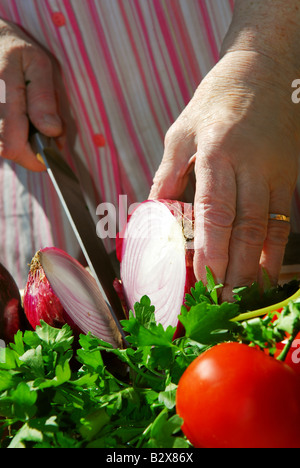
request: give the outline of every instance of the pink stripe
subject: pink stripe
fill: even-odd
[[[46,38],[47,44],[47,46],[50,52],[54,55],[53,52],[52,41],[52,37],[50,37],[48,33],[48,29],[45,24],[45,16],[43,13],[43,7],[46,5],[41,6],[41,2],[36,2],[36,12],[38,19],[39,26],[41,27],[44,39],[45,38]]]
[[[146,77],[144,72],[143,67],[138,50],[136,46],[136,42],[134,37],[132,33],[132,29],[129,23],[125,7],[123,2],[120,2],[119,5],[123,20],[124,20],[124,25],[126,29],[131,45],[139,70],[140,75],[142,80],[145,92],[151,112],[159,134],[162,140],[164,139],[164,133],[161,128],[160,123],[153,105],[152,99]]]
[[[17,4],[15,0],[11,0],[12,8],[14,14],[14,18],[15,22],[21,25],[22,24],[22,20],[18,10]]]
[[[206,3],[206,2],[201,0],[199,3],[200,8],[202,16],[205,26],[208,40],[215,62],[218,62],[219,58],[219,53],[217,45],[215,39],[213,30],[207,8]]]
[[[3,4],[2,6],[0,2],[0,17],[3,19],[7,18],[7,15]]]
[[[135,4],[136,11],[140,22],[143,33],[147,46],[147,50],[149,54],[157,86],[159,87],[160,96],[163,101],[164,107],[167,113],[169,119],[169,123],[173,123],[173,117],[171,109],[163,87],[162,81],[160,77],[152,49],[152,47],[149,36],[144,17],[141,8],[141,4],[139,0],[134,0]]]
[[[107,117],[106,111],[95,75],[87,54],[85,47],[77,21],[72,8],[71,8],[69,0],[64,0],[64,3],[72,29],[74,32],[77,40],[78,50],[84,62],[85,68],[85,73],[87,74],[93,89],[96,101],[97,102],[104,128],[105,134],[111,153],[114,176],[114,184],[117,194],[121,194],[120,179],[118,164],[118,156],[114,144],[110,129],[110,126]],[[102,172],[101,170],[99,158],[97,158],[99,177]],[[91,132],[91,139],[93,136],[94,132],[89,123],[89,127]],[[88,117],[86,114],[86,118],[88,122]],[[102,192],[104,194],[104,187]],[[95,11],[93,15],[96,15]]]
[[[98,18],[98,14],[93,0],[87,0],[91,8],[91,12],[93,15],[95,22],[97,34],[101,44],[108,70],[110,74],[110,78],[121,108],[123,113],[123,117],[128,129],[128,134],[132,141],[145,176],[150,185],[152,182],[152,176],[145,160],[144,161],[143,152],[135,131],[122,89],[110,53],[106,38],[101,24]],[[105,109],[100,95],[99,97],[100,108],[105,116]],[[99,91],[97,87],[96,91],[99,96]],[[94,82],[94,78],[92,75],[92,79]]]
[[[80,112],[82,116],[81,121],[84,121],[87,127],[90,134],[91,140],[94,133],[89,117],[84,100],[83,100],[80,89],[77,82],[76,71],[74,70],[69,58],[70,54],[66,51],[64,43],[59,29],[57,29],[57,36],[60,43],[61,48],[63,52],[64,58],[68,66],[68,70],[71,77],[77,98],[79,101],[79,106]],[[98,177],[97,181],[101,188],[101,192],[105,193],[104,189],[103,180],[101,176],[101,172],[98,171],[97,177]],[[78,27],[75,19],[73,17],[73,21],[70,18],[70,23],[73,22],[72,26],[77,28],[78,37],[82,36],[80,32],[78,32]],[[89,159],[86,157],[86,164],[87,162],[90,174],[93,174],[95,171],[91,168]],[[96,187],[94,178],[92,178],[91,183],[93,183],[95,190],[95,194],[98,191]],[[48,0],[46,0],[48,10],[51,15],[52,12],[51,8],[49,5]],[[82,136],[80,132],[79,133],[80,138],[83,147],[85,146],[82,141]],[[74,53],[78,53],[78,51],[73,45]],[[70,39],[74,35],[70,34]],[[83,51],[83,56],[85,56],[85,51]],[[87,68],[89,63],[86,63]],[[79,44],[81,48],[82,50],[81,44]],[[67,86],[66,88],[67,92],[68,92]],[[96,158],[98,163],[98,158]]]
[[[61,221],[58,215],[60,210],[58,209],[59,205],[58,199],[54,200],[53,195],[51,184],[49,183],[48,191],[46,187],[46,182],[47,174],[44,174],[41,178],[36,190],[37,197],[46,215],[51,221],[53,225],[53,230],[56,235],[58,231],[61,236],[61,229],[56,228],[61,226]],[[36,239],[38,242],[38,248],[46,247],[44,246],[45,240],[42,233],[46,230],[44,225],[42,230],[39,229],[40,225],[36,222],[37,228],[37,232]],[[47,235],[52,239],[52,231],[50,227],[50,222],[46,219],[47,227]],[[34,216],[36,216],[36,213],[34,209]]]
[[[175,76],[177,77],[179,86],[185,103],[187,105],[190,99],[190,93],[186,85],[185,80],[180,62],[177,51],[174,45],[174,43],[167,20],[166,19],[161,0],[153,0],[154,7],[157,13],[158,21],[161,27],[161,31],[163,35],[167,49],[168,49],[170,58],[174,69]]]
[[[154,32],[156,40],[156,43],[159,49],[160,55],[164,65],[164,69],[166,74],[168,78],[168,85],[172,90],[173,98],[175,102],[176,100],[176,105],[178,109],[181,109],[182,105],[182,101],[178,98],[177,94],[178,94],[176,89],[175,88],[174,82],[173,75],[172,76],[165,58],[161,43],[161,39],[157,32],[157,28],[154,28]],[[150,9],[150,13],[153,24],[154,24],[157,19],[156,13],[151,10]],[[172,113],[171,120],[172,123],[177,116]]]
[[[12,186],[12,191],[10,201],[11,199],[11,212],[8,214],[13,217],[14,217],[15,221],[14,226],[15,227],[13,236],[15,243],[15,254],[20,251],[20,240],[18,220],[17,207],[17,181],[16,168],[16,164],[12,162],[11,165],[12,173],[13,171],[12,178],[13,183]],[[20,260],[21,260],[19,255],[16,255],[14,268],[19,279],[21,277]]]
[[[52,219],[54,226],[60,226],[55,218],[52,218],[53,214],[52,209],[52,202],[51,205],[51,210],[45,200],[44,189],[43,187],[44,181],[43,177],[33,173],[30,178],[32,181],[32,185],[28,187],[33,191],[31,193],[38,202],[42,208],[46,216]],[[35,248],[40,249],[43,245],[43,241],[42,243],[43,236],[41,233],[42,229],[40,229],[41,220],[37,219],[38,214],[35,207],[33,203],[31,215],[32,221],[31,229],[34,236],[34,240]],[[45,226],[43,226],[43,231],[44,233]],[[57,203],[53,206],[57,206]],[[47,176],[45,173],[44,177]],[[46,195],[49,197],[49,194]]]
[[[52,187],[46,184],[46,180],[42,178],[39,193],[37,197],[48,216],[54,223],[55,228],[53,230],[48,222],[47,227],[47,234],[50,239],[54,237],[54,243],[61,246],[63,248],[66,243],[65,237],[63,229],[57,228],[61,226],[62,222],[60,206],[57,196]],[[42,9],[37,8],[37,14],[44,34],[47,39],[50,52],[54,52],[53,48],[51,45],[52,40],[50,40],[47,28],[45,26],[45,16]],[[42,233],[45,232],[45,225],[43,231],[36,236],[37,239],[40,246],[44,246],[44,237]],[[48,0],[43,4],[51,17],[52,11],[50,7],[49,8]],[[57,32],[63,49],[65,51],[64,47],[59,31]],[[74,167],[74,161],[69,160],[70,165]],[[65,60],[69,62],[67,53],[65,53]],[[84,109],[83,103],[81,101],[80,109]],[[77,90],[77,96],[80,96],[78,88]],[[68,67],[71,69],[70,62]],[[38,6],[42,6],[40,2]],[[91,184],[95,181],[91,180]],[[88,118],[85,119],[88,123]],[[90,173],[94,173],[91,170]]]
[[[185,23],[183,19],[180,2],[176,0],[177,5],[171,10],[174,14],[175,23],[179,38],[178,42],[181,49],[181,54],[184,60],[185,64],[186,73],[189,73],[189,78],[193,78],[192,89],[192,94],[194,91],[196,85],[197,87],[202,79],[202,75],[200,71],[198,62],[195,56],[193,46],[191,41],[190,36]]]
[[[28,215],[30,218],[30,233],[28,233],[30,237],[29,241],[31,245],[31,250],[34,255],[35,244],[34,239],[34,235],[35,233],[33,227],[33,215],[34,217],[33,211],[33,207],[32,198],[30,195],[28,198]],[[33,173],[29,171],[28,170],[27,179],[27,188],[28,192],[33,194],[33,188],[31,182],[32,175]]]

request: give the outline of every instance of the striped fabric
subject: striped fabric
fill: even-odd
[[[118,207],[119,195],[127,194],[129,203],[147,198],[153,176],[162,158],[164,134],[189,101],[202,78],[218,60],[218,51],[231,19],[234,0],[4,0],[0,1],[0,16],[19,25],[56,57],[61,66],[72,120],[68,120],[69,139],[66,156],[71,164],[75,163],[91,207],[95,211],[95,207],[104,200]],[[57,245],[76,257],[79,252],[78,245],[71,232],[46,174],[31,173],[9,162],[0,160],[0,259],[14,275],[20,287],[24,286],[28,270],[28,264],[35,251],[45,246]]]
[[[96,207],[100,202],[110,202],[119,207],[119,196],[126,194],[130,203],[147,198],[153,176],[161,160],[165,132],[185,107],[203,77],[217,61],[220,46],[231,20],[234,0],[0,0],[0,16],[20,26],[56,57],[61,66],[67,97],[67,106],[63,109],[68,131],[67,159],[79,175],[90,207],[97,222]],[[46,174],[31,173],[16,165],[0,158],[0,261],[12,272],[20,287],[24,287],[30,261],[35,252],[42,247],[55,245],[78,257],[81,253]],[[294,231],[300,231],[299,196],[298,192],[294,196],[292,226]],[[111,249],[114,244],[107,242],[107,248]]]
[[[103,201],[110,202],[119,208],[119,196],[126,194],[130,203],[147,198],[153,176],[161,160],[165,133],[189,101],[202,78],[218,60],[218,51],[231,19],[234,0],[0,0],[0,16],[19,25],[55,56],[61,66],[67,97],[67,105],[63,109],[68,131],[67,159],[79,175],[96,222],[96,206]],[[30,261],[35,252],[42,247],[55,245],[80,258],[80,250],[46,174],[31,173],[16,165],[0,158],[0,260],[14,275],[20,288],[24,287]],[[293,229],[299,231],[300,221],[298,191],[293,200]],[[113,243],[107,242],[107,249],[113,248]]]

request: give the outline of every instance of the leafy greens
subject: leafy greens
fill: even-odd
[[[185,335],[173,340],[176,328],[170,326],[165,329],[155,321],[155,309],[147,295],[143,297],[122,323],[130,346],[119,350],[89,334],[80,336],[79,343],[75,342],[71,329],[67,324],[60,329],[53,328],[43,322],[35,331],[17,332],[13,342],[0,350],[0,439],[2,448],[96,448],[137,447],[156,448],[189,448],[190,444],[181,431],[182,421],[176,413],[176,390],[180,377],[191,362],[209,347],[224,341],[237,341],[254,342],[272,348],[275,342],[282,339],[286,329],[299,320],[299,311],[295,314],[295,304],[291,320],[287,309],[282,325],[270,320],[260,319],[243,323],[234,322],[234,318],[240,313],[245,302],[243,294],[251,298],[251,289],[236,291],[236,303],[218,304],[217,287],[210,275],[207,287],[199,281],[187,296],[179,318],[185,329]],[[253,285],[254,296],[258,292]]]

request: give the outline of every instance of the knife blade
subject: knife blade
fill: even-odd
[[[84,198],[79,180],[70,167],[63,158],[53,140],[46,137],[31,127],[30,134],[30,142],[33,149],[43,160],[46,166],[47,172],[51,180],[78,242],[93,276],[110,310],[112,316],[123,338],[126,343],[125,335],[119,321],[126,318],[119,297],[114,288],[113,283],[116,277],[112,263],[101,238],[99,238],[96,232],[96,226]]]

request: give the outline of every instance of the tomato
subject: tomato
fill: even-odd
[[[182,428],[187,437],[195,447],[210,448],[300,448],[300,376],[289,366],[267,355],[260,350],[238,343],[222,343],[211,348],[196,358],[186,370],[180,380],[177,391],[176,404],[177,412],[184,422]]]

